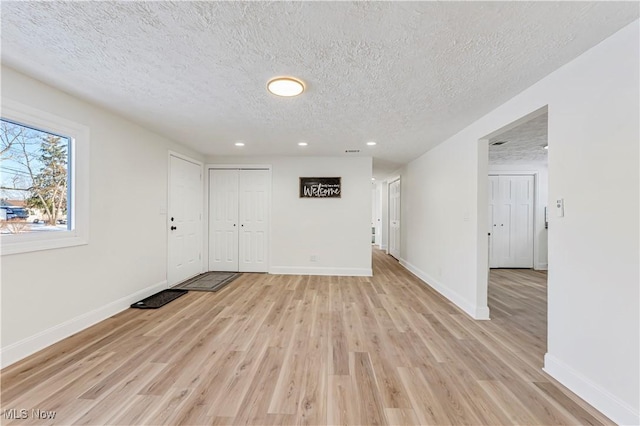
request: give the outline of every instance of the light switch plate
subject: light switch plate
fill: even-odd
[[[564,199],[562,198],[556,200],[556,216],[559,217],[564,217]]]

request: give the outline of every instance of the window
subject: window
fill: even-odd
[[[0,195],[0,206],[6,207],[6,214],[0,215],[0,234],[13,234],[39,232],[57,232],[72,229],[72,221],[68,220],[70,201],[71,176],[69,172],[70,157],[72,141],[70,137],[55,134],[4,119],[0,119],[0,147],[1,153],[0,174],[1,178]],[[30,216],[24,208],[29,208],[36,213]]]
[[[0,121],[0,232],[2,243],[2,255],[86,244],[88,235],[88,153],[89,133],[86,127],[48,113],[3,98],[2,114]]]

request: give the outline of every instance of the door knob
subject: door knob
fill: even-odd
[[[178,228],[175,226],[171,226],[170,230],[171,228],[171,230],[175,230]]]

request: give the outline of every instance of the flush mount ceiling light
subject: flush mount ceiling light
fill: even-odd
[[[241,142],[237,142],[236,141],[235,146],[240,147],[246,146],[245,145],[245,143]]]
[[[366,145],[371,146],[375,146],[377,143],[373,141],[368,141],[370,142],[366,142]]]
[[[298,146],[306,146],[309,144],[306,142],[300,142],[299,141]]]
[[[291,97],[299,95],[304,91],[304,84],[300,81],[294,78],[290,77],[278,77],[271,80],[267,83],[267,88],[269,92],[275,95],[283,97]]]

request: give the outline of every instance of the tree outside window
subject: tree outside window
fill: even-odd
[[[57,231],[71,229],[66,217],[69,211],[69,158],[71,140],[72,139],[3,119],[0,122],[0,233],[11,233]]]

